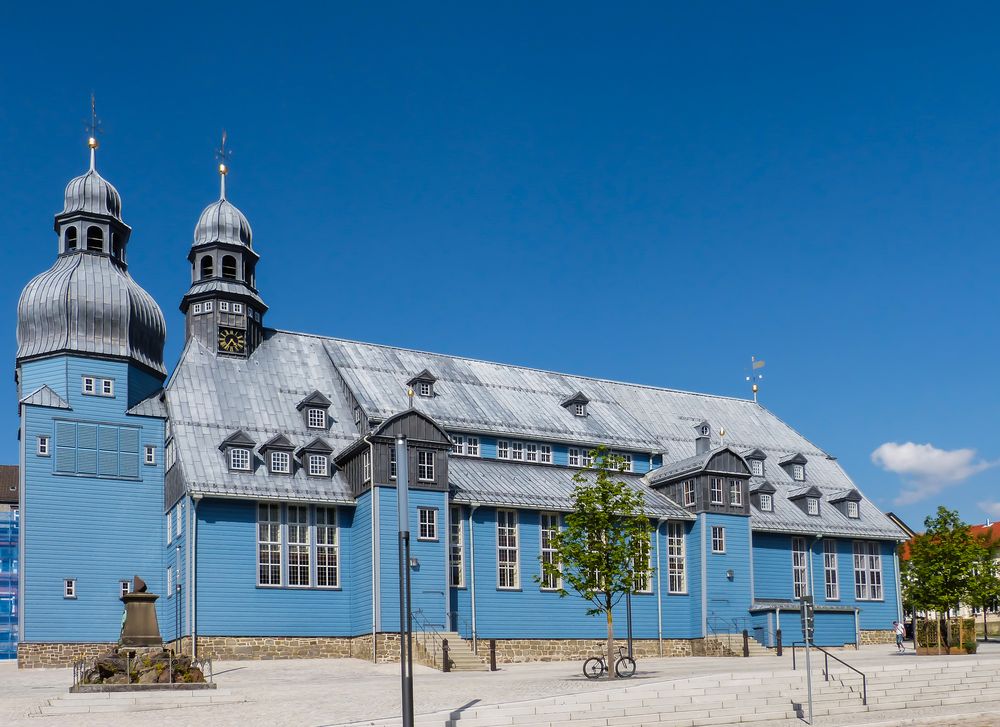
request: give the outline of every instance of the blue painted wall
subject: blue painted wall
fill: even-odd
[[[172,641],[180,635],[189,634],[186,603],[189,594],[188,573],[188,524],[190,501],[185,496],[173,506],[164,517],[164,592],[160,600],[162,619],[160,625],[161,632],[165,641]],[[168,567],[173,573],[173,592],[167,592],[168,581],[166,574]]]
[[[497,437],[480,437],[480,448],[481,456],[485,458],[497,458]],[[631,452],[633,460],[633,471],[637,473],[644,473],[650,470],[650,458],[648,453]],[[569,465],[568,453],[570,448],[568,445],[552,444],[553,452],[553,464],[565,466]],[[506,438],[505,441],[512,442],[517,441],[532,442],[536,440],[520,440],[516,438]],[[587,446],[576,446],[582,454],[589,450]]]
[[[724,633],[738,633],[749,626],[749,611],[753,595],[751,591],[749,518],[744,516],[706,513],[704,517],[707,531],[707,608],[709,632]],[[712,552],[712,527],[723,527],[725,536],[725,553]],[[734,573],[731,579],[726,575],[730,570]]]
[[[345,562],[346,572],[350,576],[351,588],[350,606],[351,612],[351,632],[356,635],[371,632],[373,624],[372,594],[373,590],[372,567],[372,492],[365,492],[357,498],[357,502],[349,534],[345,534],[352,544],[350,560]]]
[[[59,356],[22,365],[19,372],[21,389],[25,395],[46,384],[70,402],[71,410],[23,406],[21,447],[24,465],[24,508],[21,514],[24,555],[21,566],[25,583],[21,616],[24,641],[117,641],[121,624],[120,582],[140,574],[153,593],[163,594],[163,550],[156,545],[165,541],[162,501],[164,423],[159,419],[131,416],[124,413],[135,397],[129,387],[133,380],[143,395],[159,381],[123,362]],[[60,474],[55,471],[60,442],[56,436],[56,421],[123,427],[138,434],[137,466],[129,465],[136,477]],[[82,395],[82,376],[115,379],[114,397]],[[142,447],[148,443],[156,448],[156,465],[142,464]],[[63,581],[69,577],[77,580],[77,598],[64,598]],[[37,455],[37,437],[50,436],[51,456]],[[116,460],[102,449],[94,454],[101,466]],[[157,603],[160,622],[164,620],[162,599]]]

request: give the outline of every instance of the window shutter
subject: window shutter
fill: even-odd
[[[100,475],[118,477],[118,428],[109,426],[99,426],[99,452],[98,463]]]
[[[77,426],[78,436],[77,472],[83,474],[97,474],[97,459],[98,429],[97,425],[79,423]]]
[[[137,478],[139,473],[139,435],[137,429],[124,427],[119,430],[119,448],[120,452],[119,465],[119,473],[122,478]]]
[[[56,421],[56,472],[76,472],[76,425],[72,423]]]

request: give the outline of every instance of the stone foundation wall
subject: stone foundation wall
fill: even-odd
[[[860,630],[860,640],[862,645],[891,644],[895,644],[895,632],[891,629],[886,630]]]
[[[198,657],[219,660],[258,660],[324,658],[354,658],[372,661],[372,634],[353,637],[280,637],[258,636],[198,636]],[[378,662],[399,662],[399,634],[378,633],[376,641]],[[185,637],[167,645],[178,653],[190,654],[190,637]]]
[[[19,668],[50,668],[71,666],[76,661],[83,659],[95,659],[110,650],[118,644],[113,642],[83,643],[53,643],[19,642],[17,646],[17,660]]]
[[[558,661],[581,660],[603,653],[605,642],[594,639],[496,639],[496,663],[515,663],[539,661]],[[662,656],[691,656],[693,652],[691,639],[663,639],[662,644]],[[650,658],[659,656],[661,642],[655,639],[635,639],[633,643],[633,652],[636,658]],[[489,639],[478,639],[478,653],[485,659],[489,658]],[[625,643],[617,640],[616,647]]]

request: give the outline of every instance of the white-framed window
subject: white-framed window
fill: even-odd
[[[69,579],[64,579],[64,598],[69,599],[76,599],[77,597],[76,579],[74,577]]]
[[[450,511],[450,586],[461,588],[464,587],[464,526],[461,514],[461,507],[453,506]]]
[[[434,452],[430,450],[418,450],[417,456],[418,474],[418,481],[431,482],[435,480],[434,465]]]
[[[537,444],[529,443],[525,445],[525,457],[526,461],[533,462],[538,462],[538,448]]]
[[[752,475],[757,476],[763,476],[764,470],[764,465],[762,460],[758,459],[750,459],[750,466]]]
[[[243,307],[241,303],[234,302],[232,305],[232,312],[235,314],[243,314]]]
[[[120,595],[123,596],[129,595],[132,591],[132,582],[128,580],[122,580],[119,582],[120,590]]]
[[[50,437],[46,435],[37,436],[36,445],[36,454],[39,456],[46,457],[50,456]]]
[[[519,442],[513,442],[511,445],[511,459],[516,460],[524,460],[524,447],[523,443]]]
[[[200,303],[196,303],[192,305],[194,306],[192,311],[193,315],[200,315],[202,312],[202,304]]]
[[[824,570],[825,592],[826,600],[839,600],[839,584],[837,554],[837,541],[827,538],[824,542]]]
[[[465,455],[477,457],[480,456],[480,443],[478,437],[471,436],[467,436],[465,444],[466,448]]]
[[[793,464],[793,479],[796,481],[805,481],[805,470],[804,465],[800,464]]]
[[[592,450],[584,450],[581,457],[582,461],[582,466],[586,468],[593,466],[593,461],[594,459]]]
[[[518,529],[517,511],[513,510],[507,510],[497,509],[498,587],[500,589],[519,589]]]
[[[234,447],[229,449],[229,465],[231,470],[244,471],[249,471],[251,458],[250,455],[250,450],[245,448]]]
[[[578,467],[580,466],[581,459],[580,454],[580,450],[576,448],[569,448],[568,453],[568,462],[569,466]]]
[[[287,510],[288,554],[288,586],[293,587],[311,587],[309,510],[308,506],[288,505]]]
[[[174,510],[172,509],[166,513],[166,541],[167,545],[171,544],[173,537],[173,524]]]
[[[798,599],[809,593],[807,586],[807,557],[806,542],[804,538],[800,537],[792,537],[792,553],[793,587],[794,597]]]
[[[173,566],[167,566],[166,571],[166,580],[167,598],[172,598],[174,594],[174,573]]]
[[[437,532],[437,510],[433,508],[426,508],[422,507],[418,509],[418,540],[428,540],[432,541],[438,539]]]
[[[631,453],[619,453],[619,462],[623,467],[625,472],[633,472],[633,457]]]
[[[107,397],[114,397],[114,379],[101,379],[101,395]]]
[[[144,465],[156,465],[156,450],[155,446],[151,445],[144,445]]]
[[[326,412],[323,408],[309,408],[307,411],[307,427],[314,429],[325,429],[327,425]]]
[[[582,403],[575,403],[574,406],[574,415],[579,417],[583,417],[587,415],[586,405]]]
[[[362,413],[360,407],[355,406],[354,409],[354,420],[356,425],[361,423]]]
[[[203,309],[205,313],[209,313],[213,311],[214,307],[214,301],[206,301],[203,305]]]
[[[711,478],[710,483],[710,498],[711,504],[724,504],[723,489],[723,478]]]
[[[317,586],[321,588],[339,588],[339,534],[337,524],[337,512],[335,507],[316,507],[316,552]]]
[[[542,562],[548,564],[558,563],[553,541],[553,537],[558,533],[560,525],[560,516],[555,513],[540,513],[540,549]],[[543,567],[541,575],[541,590],[556,590],[562,587],[561,579],[558,575],[547,572]]]
[[[229,302],[227,301],[220,301],[219,304],[219,308],[220,312],[229,312]]]
[[[418,385],[418,392],[420,396],[425,397],[430,397],[432,394],[432,384],[428,382],[420,382]]]
[[[883,601],[882,573],[880,545],[874,541],[855,541],[853,546],[854,554],[854,561],[856,600]]]
[[[175,508],[176,513],[175,520],[175,537],[181,537],[183,530],[183,514],[184,510],[183,501],[179,501]]]
[[[311,476],[324,477],[328,476],[328,459],[327,455],[313,454],[308,455],[308,474]]]
[[[465,455],[464,439],[464,435],[452,435],[452,454],[457,455]]]
[[[685,506],[694,506],[696,503],[696,483],[691,480],[683,481],[683,500]]]
[[[257,516],[258,534],[258,586],[281,586],[281,552],[282,548],[281,535],[280,505],[268,503],[259,503]]]
[[[395,480],[397,477],[397,469],[396,448],[394,443],[389,448],[389,476],[390,480]]]
[[[551,464],[553,461],[552,453],[552,449],[551,445],[541,444],[539,450],[540,462],[542,463]]]
[[[91,376],[83,376],[81,380],[81,393],[85,395],[109,397],[114,397],[114,379],[104,378],[99,378]]]
[[[633,588],[635,593],[652,593],[652,580],[651,576],[654,569],[652,558],[652,549],[649,537],[640,541],[639,556],[633,564]]]
[[[807,514],[811,516],[815,516],[819,515],[819,502],[818,498],[812,497],[807,497],[806,500],[807,510]]]
[[[678,594],[686,593],[686,564],[684,523],[669,522],[667,528],[668,581],[668,592]]]
[[[859,503],[855,501],[847,501],[847,516],[850,518],[855,519],[859,518]]]
[[[371,451],[369,449],[364,451],[362,455],[363,475],[363,482],[369,482],[372,478],[372,470]]]
[[[505,440],[498,440],[497,445],[497,455],[498,459],[509,459],[510,456],[509,451],[509,443]]]
[[[739,480],[733,479],[730,482],[730,506],[742,506],[743,502],[742,489],[742,484]]]
[[[711,531],[712,552],[720,554],[726,552],[725,528],[720,526],[712,526]]]
[[[768,512],[772,511],[773,506],[771,494],[767,493],[760,493],[759,498],[760,506],[760,510],[763,511]]]
[[[272,473],[285,474],[289,474],[291,470],[291,457],[289,453],[284,451],[272,451],[270,454],[270,469]]]
[[[82,379],[82,393],[86,395],[96,395],[97,391],[97,379],[94,377],[84,376]]]

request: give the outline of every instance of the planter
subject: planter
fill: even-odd
[[[946,620],[936,620],[918,619],[915,626],[916,646],[916,655],[964,655],[975,654],[977,649],[975,622],[973,618],[954,618]]]

